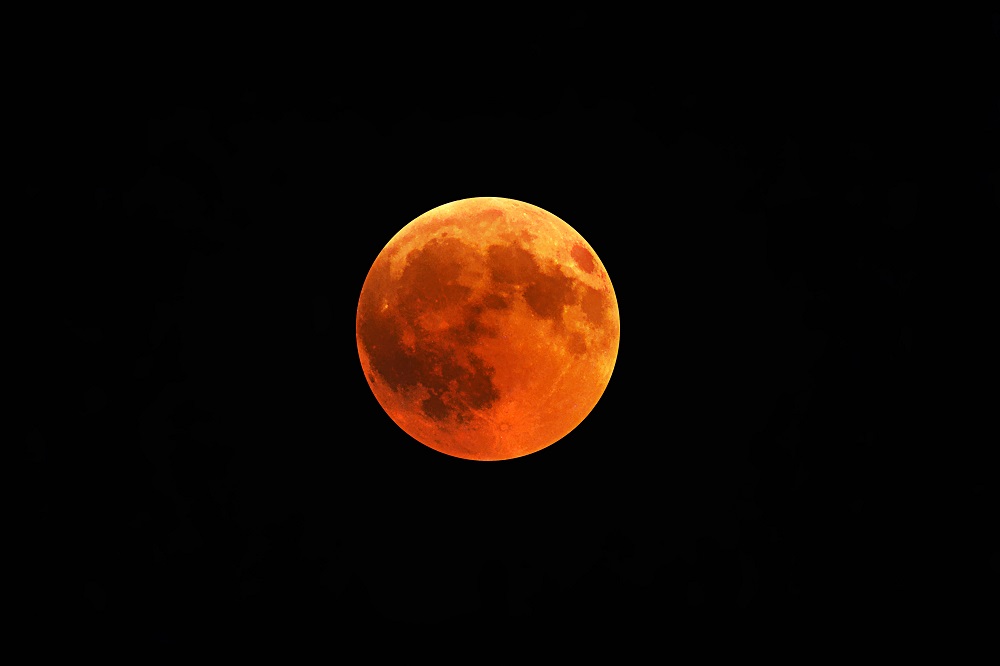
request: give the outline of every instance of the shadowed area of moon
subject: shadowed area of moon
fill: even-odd
[[[570,432],[592,410],[608,383],[617,352],[619,334],[617,304],[611,284],[596,254],[568,224],[540,208],[508,199],[477,197],[447,204],[422,215],[401,230],[380,253],[366,279],[359,302],[357,325],[359,355],[373,393],[395,422],[417,440],[447,454],[470,459],[491,460],[517,457],[542,449]]]

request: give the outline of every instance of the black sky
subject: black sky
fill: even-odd
[[[699,619],[819,618],[852,623],[943,597],[959,608],[979,602],[979,580],[996,575],[997,556],[980,536],[988,496],[981,448],[939,438],[950,429],[936,403],[940,317],[954,307],[948,265],[962,246],[947,244],[942,229],[997,222],[997,101],[981,65],[996,46],[996,19],[669,13],[656,17],[577,12],[565,16],[470,24],[466,32],[422,31],[404,42],[349,20],[294,21],[255,31],[193,21],[168,40],[135,27],[111,47],[89,41],[84,65],[67,56],[54,85],[39,84],[30,105],[37,149],[25,168],[42,266],[36,311],[55,322],[41,330],[43,370],[30,388],[33,505],[44,536],[33,617],[42,625],[82,627],[88,642],[127,642],[157,650],[195,645],[392,637],[411,630],[577,634],[584,628],[658,635]],[[504,196],[533,203],[565,219],[594,246],[614,282],[623,324],[618,362],[605,395],[586,421],[565,439],[538,454],[506,463],[472,463],[442,456],[410,439],[383,412],[364,381],[355,344],[355,309],[368,267],[395,231],[429,208],[468,196]],[[929,558],[942,540],[961,545],[946,557]]]

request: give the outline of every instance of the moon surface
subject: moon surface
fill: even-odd
[[[597,253],[579,233],[555,215],[528,203],[505,198],[479,197],[450,202],[424,213],[402,228],[379,253],[362,285],[355,330],[360,360],[371,391],[385,411],[400,428],[424,445],[448,455],[471,460],[502,460],[524,456],[549,446],[576,428],[596,406],[610,380],[618,352],[620,329],[618,306],[612,283]]]

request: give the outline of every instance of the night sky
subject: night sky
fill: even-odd
[[[58,75],[27,96],[35,151],[23,165],[35,261],[30,302],[43,352],[28,384],[31,580],[37,591],[24,612],[46,641],[158,651],[207,645],[391,643],[402,635],[537,636],[631,635],[669,641],[696,622],[798,621],[851,628],[887,616],[969,608],[987,600],[983,581],[997,576],[998,554],[986,545],[987,504],[996,499],[983,441],[960,436],[937,397],[942,375],[967,364],[972,338],[938,329],[961,314],[954,286],[983,279],[971,237],[957,243],[944,231],[996,225],[1000,125],[995,87],[981,71],[997,41],[997,18],[666,13],[659,17],[578,12],[469,24],[469,31],[419,30],[401,17],[391,37],[348,19],[262,21],[253,30],[193,21],[154,39],[138,28],[52,57]],[[621,316],[620,350],[611,383],[590,416],[567,437],[537,454],[508,462],[479,463],[450,458],[412,440],[383,413],[363,377],[355,341],[355,312],[366,273],[385,243],[410,220],[440,204],[470,196],[501,196],[533,203],[561,217],[589,240],[613,280]]]

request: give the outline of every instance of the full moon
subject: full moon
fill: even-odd
[[[618,305],[612,283],[597,253],[579,233],[557,216],[531,204],[506,198],[476,197],[447,203],[418,216],[394,235],[377,256],[362,286],[356,320],[356,336],[361,365],[373,394],[390,418],[406,433],[428,447],[456,458],[487,461],[511,459],[534,453],[563,438],[584,421],[606,390],[617,358],[620,330]]]

